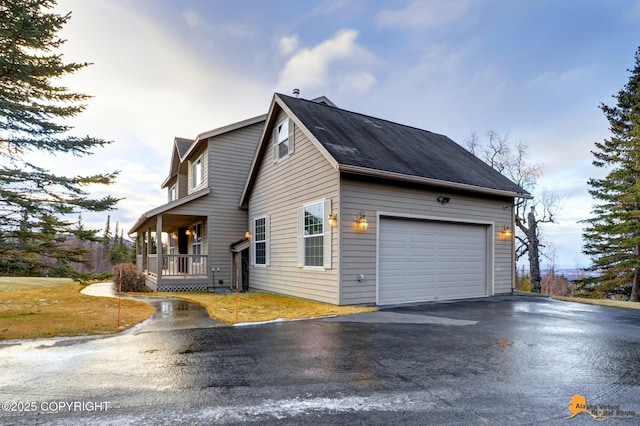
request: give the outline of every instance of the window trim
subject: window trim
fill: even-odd
[[[253,218],[251,223],[252,227],[252,233],[253,237],[252,242],[252,262],[253,266],[261,267],[265,267],[269,265],[268,247],[269,243],[268,236],[268,224],[269,226],[267,215],[261,215]],[[258,263],[257,254],[257,244],[264,243],[264,263]],[[259,240],[258,237],[257,226],[257,222],[263,220],[264,220],[264,228],[263,239]]]
[[[304,270],[319,271],[324,271],[332,269],[332,229],[327,222],[327,217],[332,211],[331,199],[322,199],[307,203],[298,208],[298,229],[297,227],[298,241],[297,259],[298,267]],[[322,219],[323,223],[322,244],[322,266],[312,266],[306,265],[306,251],[304,230],[305,224],[305,208],[320,203],[323,207]],[[319,236],[318,234],[313,236]]]
[[[203,155],[200,155],[196,160],[191,163],[191,189],[194,189],[198,187],[203,184],[204,179],[203,166]],[[198,181],[196,183],[196,177],[198,177]]]
[[[192,234],[190,238],[190,247],[191,255],[193,256],[192,263],[196,264],[200,264],[204,251],[204,227],[203,222],[199,222],[192,225],[191,228]],[[199,249],[199,253],[195,253],[196,245]],[[196,244],[196,237],[198,234],[200,238]],[[200,233],[197,232],[199,227]]]
[[[325,225],[326,221],[324,215],[324,201],[318,201],[313,203],[303,204],[303,211],[302,236],[304,242],[303,247],[303,267],[308,268],[320,268],[324,269],[324,256],[320,257],[322,265],[307,265],[308,258],[307,249],[307,240],[312,238],[319,239],[322,245],[321,251],[324,252],[324,243]],[[317,206],[319,206],[321,211],[319,216],[320,220],[321,232],[316,234],[307,234],[307,229],[313,225],[308,226],[306,222],[307,210]]]
[[[295,147],[294,140],[294,134],[295,124],[288,116],[276,122],[276,123],[272,131],[272,139],[273,161],[277,163],[286,159],[292,155]],[[280,132],[278,131],[279,127],[286,123],[287,127],[287,137],[280,140]],[[280,153],[280,144],[287,142],[288,149],[286,154],[281,156]]]
[[[169,187],[169,202],[177,200],[177,183],[175,183]]]

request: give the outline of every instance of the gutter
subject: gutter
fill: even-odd
[[[358,166],[338,164],[337,170],[341,172],[360,175],[373,176],[393,180],[411,182],[446,188],[455,190],[466,191],[491,195],[529,199],[534,199],[528,192],[518,192],[503,190],[453,182],[398,173],[374,169]]]

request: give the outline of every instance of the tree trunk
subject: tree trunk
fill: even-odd
[[[639,285],[640,277],[639,269],[636,267],[634,272],[634,276],[632,286],[630,298],[630,301],[635,302],[639,301],[638,300],[638,289]],[[640,254],[640,245],[636,245],[636,259]]]
[[[526,231],[528,242],[528,254],[531,283],[531,292],[541,293],[541,277],[539,257],[539,243],[537,235],[537,222],[535,216],[534,209],[532,206],[527,218],[527,233]]]

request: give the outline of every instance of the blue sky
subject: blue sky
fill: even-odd
[[[126,231],[142,213],[165,202],[166,194],[159,187],[168,174],[173,137],[192,138],[206,131],[267,112],[273,92],[289,93],[297,87],[304,98],[324,95],[343,108],[444,134],[463,145],[473,131],[482,136],[489,130],[508,135],[511,142],[527,142],[531,163],[542,163],[544,174],[538,186],[562,193],[562,210],[557,224],[543,227],[544,238],[556,267],[572,268],[589,266],[589,260],[582,255],[582,225],[577,222],[590,216],[592,206],[586,180],[603,174],[591,166],[593,143],[609,137],[608,124],[597,105],[615,103],[611,97],[626,84],[640,40],[640,5],[637,1],[547,0],[525,1],[510,0],[278,1],[132,0],[59,0],[58,11],[73,13],[62,35],[69,40],[62,49],[66,60],[86,61],[94,64],[63,81],[69,88],[94,96],[85,112],[71,122],[76,132],[115,141],[89,158],[42,158],[42,162],[61,174],[121,171],[117,184],[108,188],[91,188],[93,195],[111,194],[125,198],[111,215]],[[85,224],[101,229],[107,215],[84,215]]]

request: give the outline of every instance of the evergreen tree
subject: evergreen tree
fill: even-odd
[[[111,249],[112,243],[112,235],[110,227],[110,214],[109,216],[108,214],[102,239],[103,248],[103,252],[106,257],[108,257]]]
[[[595,144],[593,166],[607,169],[608,173],[603,179],[589,179],[590,193],[597,202],[592,211],[593,217],[585,221],[587,225],[583,237],[585,241],[583,252],[592,257],[593,265],[588,269],[600,272],[598,276],[582,281],[585,289],[594,289],[601,295],[607,295],[617,287],[624,286],[631,287],[630,300],[637,302],[640,262],[640,47],[635,55],[635,68],[629,71],[631,75],[627,84],[613,97],[616,101],[616,106],[599,105],[610,124],[611,137]]]
[[[77,259],[77,254],[60,248],[60,235],[74,233],[74,222],[66,219],[70,214],[85,211],[103,211],[113,208],[118,200],[110,196],[99,199],[91,199],[83,187],[92,184],[112,184],[117,173],[98,174],[86,176],[63,176],[54,174],[29,160],[29,154],[36,151],[54,155],[58,154],[89,155],[93,148],[107,145],[106,141],[90,137],[75,137],[70,135],[71,127],[60,122],[75,116],[84,110],[88,96],[72,92],[56,84],[59,78],[73,73],[87,66],[87,63],[65,63],[57,49],[65,42],[56,35],[70,18],[70,14],[60,15],[50,12],[56,4],[56,0],[0,0],[0,259],[23,266],[21,273],[40,273],[54,263],[59,271],[63,264]]]

